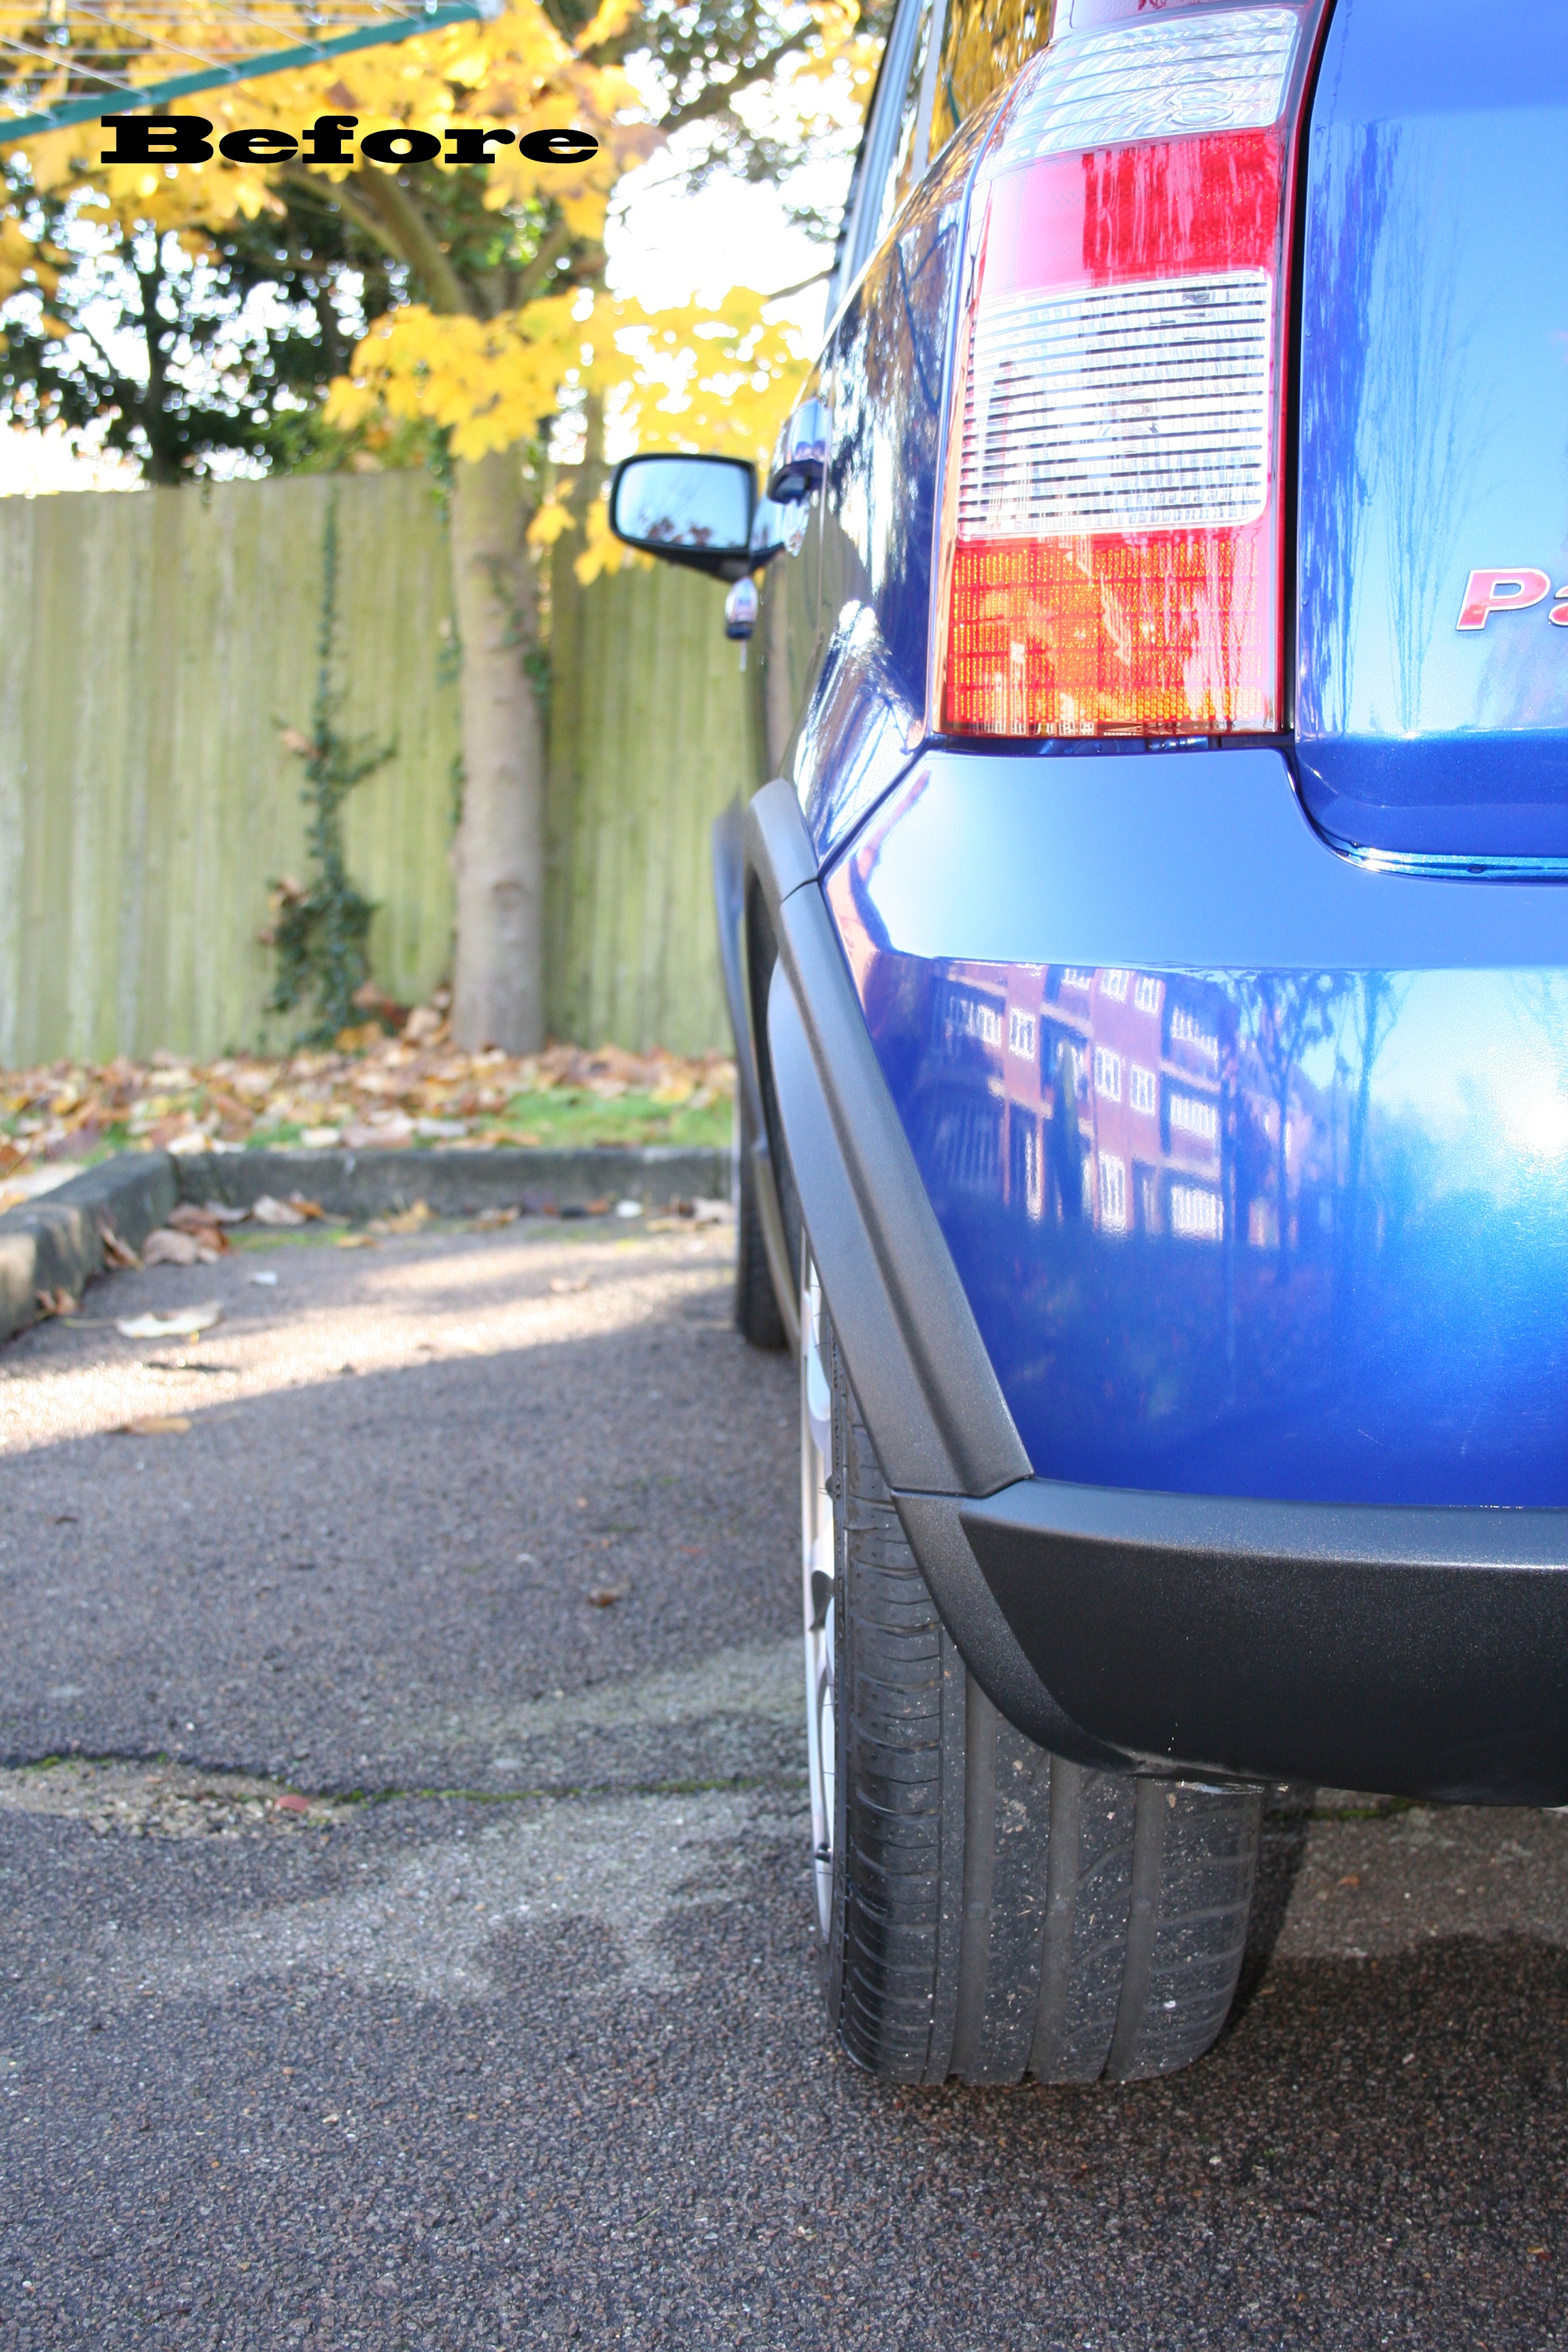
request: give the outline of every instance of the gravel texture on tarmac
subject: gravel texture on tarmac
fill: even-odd
[[[82,1318],[37,1327],[0,1355],[0,2348],[351,2347],[394,2352],[552,2345],[1120,2351],[1128,2347],[1545,2347],[1564,2343],[1568,1820],[1275,1791],[1243,1998],[1217,2051],[1186,2074],[1126,2091],[893,2091],[858,2076],[826,2038],[814,1977],[796,1643],[795,1403],[790,1367],[748,1351],[729,1328],[729,1237],[529,1223],[342,1252],[309,1235],[94,1286]],[[125,1341],[112,1318],[216,1297],[224,1320],[195,1341]],[[189,1422],[183,1433],[118,1434],[148,1418]]]

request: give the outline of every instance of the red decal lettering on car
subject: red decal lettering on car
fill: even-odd
[[[1457,626],[1461,631],[1482,629],[1490,613],[1525,609],[1542,602],[1550,593],[1550,574],[1531,567],[1471,571]]]

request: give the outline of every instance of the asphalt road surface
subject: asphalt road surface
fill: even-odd
[[[94,1285],[78,1320],[41,1327],[0,1352],[0,2347],[365,2347],[382,2352],[545,2345],[868,2347],[1422,2347],[1536,2352],[1564,2342],[1568,1820],[1277,1795],[1247,1986],[1226,2038],[1197,2069],[1129,2091],[889,2091],[858,2074],[826,2038],[814,1975],[795,1620],[794,1388],[786,1364],[751,1354],[730,1329],[728,1231],[644,1233],[607,1223],[395,1238],[351,1254],[315,1235]],[[224,1319],[198,1340],[125,1340],[114,1317],[216,1298]]]

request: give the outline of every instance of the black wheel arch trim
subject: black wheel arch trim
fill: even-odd
[[[745,820],[748,890],[756,890],[775,947],[765,1012],[770,1072],[805,1220],[849,1373],[890,1487],[984,1496],[1030,1474],[1028,1462],[880,1070],[838,940],[816,884],[817,865],[793,788],[782,781],[767,785],[752,803]],[[763,1009],[752,1002],[753,1027]]]
[[[817,883],[819,868],[793,786],[779,779],[755,795],[743,820],[748,1023],[757,1048],[758,1084],[787,1155],[847,1368],[911,1547],[964,1662],[995,1706],[1039,1744],[1089,1766],[1322,1781],[1439,1800],[1568,1803],[1568,1511],[1299,1504],[1073,1486],[1035,1478],[877,1060],[851,975]]]
[[[716,816],[710,831],[713,888],[719,933],[721,976],[735,1047],[738,1087],[747,1113],[742,1130],[768,1269],[790,1353],[798,1353],[800,1342],[798,1283],[792,1259],[773,1158],[772,1129],[761,1076],[757,1037],[753,1034],[752,992],[746,983],[744,913],[746,899],[744,819],[737,799]]]
[[[911,1549],[961,1654],[991,1701],[1028,1737],[1079,1763],[1124,1768],[1131,1759],[1086,1734],[1056,1703],[1032,1667],[985,1582],[959,1520],[962,1500],[1012,1490],[1031,1469],[879,1068],[842,950],[817,886],[818,869],[793,787],[779,780],[760,792],[746,811],[744,853],[752,1032],[759,1040],[759,1082],[774,1105],[844,1363]]]

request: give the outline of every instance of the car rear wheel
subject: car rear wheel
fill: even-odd
[[[1172,2072],[1204,2053],[1222,2029],[1239,1975],[1257,1862],[1262,1797],[1258,1790],[1089,1769],[1047,1754],[1003,1719],[970,1675],[936,1612],[900,1523],[839,1359],[817,1281],[807,1261],[802,1310],[803,1565],[815,1883],[827,2008],[844,2048],[863,2067],[891,2081],[973,2083],[1129,2081]]]

